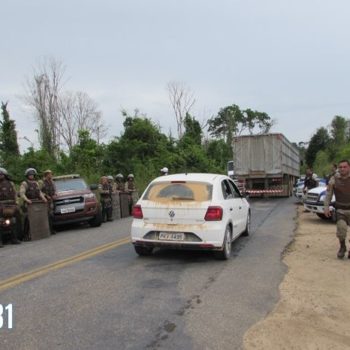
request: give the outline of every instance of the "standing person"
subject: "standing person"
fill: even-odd
[[[16,191],[14,183],[10,181],[7,170],[3,168],[0,168],[0,216],[4,218],[4,211],[8,210],[12,211],[13,218],[16,218],[15,224],[15,228],[11,229],[10,238],[12,244],[19,244],[18,235],[21,226],[20,223],[20,219],[19,210],[16,201]],[[0,247],[3,247],[3,240],[2,233],[0,230]]]
[[[109,185],[111,189],[111,192],[114,192],[116,187],[114,181],[113,176],[109,175],[107,177]]]
[[[120,172],[118,175],[117,173],[115,180],[116,178],[116,190],[119,191],[124,191],[125,187],[124,181],[124,177]]]
[[[127,177],[127,181],[125,184],[125,193],[126,191],[129,195],[128,201],[129,203],[129,213],[131,216],[133,206],[136,202],[138,197],[135,183],[133,174],[129,174]]]
[[[335,201],[337,226],[336,234],[339,240],[340,246],[337,256],[338,258],[342,259],[345,255],[347,249],[345,242],[347,234],[347,227],[350,222],[350,164],[348,160],[340,160],[338,167],[339,174],[335,174],[329,181],[327,193],[326,198],[324,204],[324,212],[325,216],[330,217],[331,215],[329,206],[334,192],[335,197]],[[347,257],[350,259],[350,250]]]
[[[53,227],[54,205],[54,200],[56,196],[57,192],[55,184],[52,178],[53,174],[51,170],[47,170],[45,171],[44,172],[44,176],[41,187],[41,190],[45,196],[48,202],[49,223],[51,234],[55,234],[56,233]]]
[[[162,176],[164,176],[168,175],[169,170],[168,169],[167,167],[163,167],[160,171]]]
[[[103,222],[110,221],[112,221],[112,198],[111,194],[112,192],[110,184],[108,183],[108,179],[106,176],[102,176],[100,182],[99,190],[102,209],[102,214]]]
[[[38,183],[35,178],[37,174],[36,169],[32,168],[28,168],[25,173],[26,180],[21,183],[19,193],[24,202],[23,208],[23,212],[27,212],[28,205],[30,205],[34,202],[32,201],[41,200],[46,203],[47,201],[44,194],[41,191]],[[31,240],[30,229],[28,225],[28,220],[26,223],[24,230],[25,240]]]
[[[134,180],[134,176],[133,174],[129,174],[127,177],[127,180],[125,184],[125,192],[131,193],[132,192],[136,190],[136,186]]]
[[[38,174],[37,173],[36,169],[32,168],[28,168],[25,172],[25,174],[26,180],[21,183],[20,190],[20,195],[21,197],[24,201],[26,205],[31,205],[33,200],[41,200],[45,202],[47,202],[47,200],[44,195],[41,191],[38,183],[34,177]]]
[[[333,175],[334,176],[337,172],[337,164],[333,163],[335,164],[332,164],[330,174],[329,173],[326,177],[326,184],[327,186],[329,182]]]
[[[306,171],[306,176],[304,181],[304,185],[303,192],[305,195],[309,190],[318,186],[317,178],[316,174],[314,174],[312,169],[310,168],[309,167]]]

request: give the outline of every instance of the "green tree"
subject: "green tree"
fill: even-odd
[[[185,138],[191,139],[194,144],[201,145],[202,139],[202,129],[199,122],[193,117],[188,113],[187,113],[184,120],[185,132],[183,136]]]
[[[1,152],[7,156],[13,156],[17,157],[20,155],[18,143],[17,139],[17,135],[15,121],[11,119],[7,108],[8,103],[1,102],[2,115],[3,119],[0,123],[0,148]]]
[[[85,130],[80,130],[79,133],[78,143],[72,147],[70,154],[70,167],[71,171],[77,172],[84,176],[89,182],[96,182],[102,174],[101,175],[102,158],[104,151],[104,145],[99,145],[95,140],[90,137],[89,131]]]
[[[209,127],[208,130],[212,136],[224,139],[228,145],[232,145],[233,138],[237,135],[241,135],[244,131],[248,131],[251,135],[255,130],[260,133],[265,133],[270,130],[274,123],[268,115],[267,113],[247,109],[242,111],[237,105],[233,104],[233,105],[220,109],[217,116],[209,119],[208,123]]]
[[[327,129],[323,127],[322,127],[318,129],[317,129],[316,133],[313,135],[309,143],[307,150],[305,154],[305,158],[307,165],[308,166],[312,167],[314,162],[316,158],[317,152],[321,150],[326,150],[328,147],[330,142],[330,138]]]

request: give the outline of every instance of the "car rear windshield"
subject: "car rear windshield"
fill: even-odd
[[[85,190],[88,188],[84,180],[80,178],[76,178],[72,179],[59,179],[55,180],[55,184],[58,192],[76,190]]]
[[[173,183],[175,182],[166,182],[162,183],[155,183],[150,186],[144,195],[143,199],[157,202],[180,201],[197,201],[199,202],[211,200],[212,196],[212,185],[207,183],[195,182]]]

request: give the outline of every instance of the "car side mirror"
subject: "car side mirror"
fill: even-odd
[[[90,190],[92,190],[93,191],[98,189],[98,185],[96,184],[91,184],[90,186]]]

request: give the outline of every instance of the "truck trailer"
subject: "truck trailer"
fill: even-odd
[[[293,186],[300,174],[300,161],[298,149],[291,143],[287,139],[282,133],[270,133],[268,134],[238,136],[233,139],[234,169],[234,175],[240,183],[244,183],[246,191],[251,197],[282,197],[291,196],[293,192]]]

